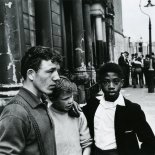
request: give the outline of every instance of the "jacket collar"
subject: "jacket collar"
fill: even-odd
[[[121,92],[120,92],[119,96],[116,101],[112,102],[106,101],[104,98],[104,94],[102,90],[97,94],[96,98],[100,101],[101,105],[102,104],[106,107],[104,108],[108,107],[106,108],[110,107],[108,106],[112,107],[110,106],[115,107],[117,105],[121,106],[125,106],[125,103],[124,98]]]
[[[36,96],[31,92],[27,89],[22,87],[21,89],[20,87],[20,90],[18,94],[18,95],[24,99],[32,108],[35,108],[41,104],[44,104],[36,97],[38,96]]]

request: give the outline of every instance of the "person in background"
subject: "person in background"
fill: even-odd
[[[149,81],[149,73],[150,61],[150,57],[147,53],[145,56],[144,63],[144,71],[145,83],[146,87],[148,87]]]
[[[142,87],[143,89],[143,77],[142,62],[141,57],[136,58],[132,63],[132,66],[134,66],[133,83],[133,88],[136,88],[138,83],[141,89]]]
[[[142,83],[144,86],[144,55],[142,53],[140,56],[142,64]]]
[[[129,54],[126,50],[124,53],[125,60],[125,64],[124,77],[124,86],[127,87],[129,86],[129,81],[130,73],[130,69],[129,58]]]
[[[128,100],[122,95],[121,90],[123,83],[123,73],[119,65],[114,63],[106,63],[105,65],[101,66],[98,72],[99,80],[99,85],[101,89],[99,93],[93,96],[87,101],[87,105],[83,107],[83,111],[87,119],[89,128],[90,128],[90,132],[93,138],[93,144],[92,155],[154,155],[155,151],[155,138],[153,132],[146,119],[145,115],[143,111],[139,105]],[[138,139],[141,145],[139,148],[139,144]]]
[[[137,86],[133,86],[138,84],[138,76],[136,74],[135,70],[136,66],[134,62],[137,60],[138,56],[138,55],[139,54],[135,53],[133,58],[131,62],[132,74],[132,83],[133,87],[137,88],[135,87]]]
[[[152,64],[154,71],[155,69],[155,55],[152,51]]]
[[[118,60],[118,64],[121,66],[123,66],[124,62],[124,53],[122,51],[121,54]]]
[[[50,115],[52,118],[54,122],[55,130],[55,136],[57,151],[57,155],[90,155],[91,149],[92,140],[89,132],[89,128],[88,128],[86,119],[83,113],[84,112],[80,112],[80,115],[75,115],[73,105],[73,94],[76,90],[75,83],[73,86],[73,84],[67,77],[61,76],[60,75],[60,80],[57,84],[53,92],[50,96],[52,103],[50,107]]]
[[[118,61],[118,63],[122,69],[124,74],[124,83],[123,87],[128,87],[129,86],[129,82],[130,70],[130,66],[128,58],[129,54],[126,50],[123,54],[121,52],[121,55]]]
[[[133,83],[134,80],[134,78],[135,66],[133,64],[133,63],[135,59],[135,54],[131,54],[131,59],[130,63],[131,69],[131,73],[132,85],[134,85],[134,81]]]
[[[58,70],[60,62],[61,62],[62,58],[57,52],[49,48],[44,47],[40,46],[36,46],[30,48],[25,54],[21,61],[21,74],[24,80],[23,83],[23,87],[19,91],[19,92],[4,108],[1,114],[0,119],[0,155],[56,155],[56,147],[55,142],[54,127],[52,119],[49,117],[47,105],[43,102],[42,97],[43,94],[50,94],[52,93],[57,81],[60,79],[58,74]]]

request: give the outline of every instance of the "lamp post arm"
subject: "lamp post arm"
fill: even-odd
[[[140,0],[139,7],[141,12],[147,16],[149,17],[150,20],[150,15],[144,12],[141,7],[141,0]]]

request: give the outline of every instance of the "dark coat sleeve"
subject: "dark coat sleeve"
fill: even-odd
[[[144,112],[139,104],[133,103],[130,101],[125,99],[126,106],[126,110],[124,117],[125,115],[125,121],[123,123],[124,128],[127,128],[127,126],[133,127],[134,133],[136,134],[139,141],[140,147],[140,155],[155,155],[155,137],[153,132],[151,128],[146,119],[145,113]],[[121,122],[120,120],[119,127]],[[121,120],[123,120],[122,118]],[[129,120],[131,121],[128,121]]]
[[[18,105],[10,105],[6,107],[5,107],[1,115],[0,120],[0,154],[3,155],[8,155],[12,154],[17,155],[21,154],[26,144],[25,143],[26,140],[25,139],[26,135],[24,134],[28,133],[27,127],[28,121],[27,123],[26,112]],[[18,115],[17,113],[18,111]],[[16,110],[13,110],[14,109]],[[19,117],[20,116],[22,117]]]
[[[136,127],[136,131],[138,138],[141,143],[141,154],[144,155],[154,155],[155,153],[155,137],[152,130],[150,126],[146,120],[145,114],[144,113],[140,106],[137,106],[136,115],[136,121],[137,119]]]

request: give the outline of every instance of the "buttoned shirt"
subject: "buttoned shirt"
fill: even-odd
[[[94,135],[95,145],[99,148],[103,150],[106,150],[113,149],[117,148],[116,143],[115,133],[114,124],[114,120],[116,108],[116,105],[120,105],[125,106],[124,98],[120,92],[119,96],[115,102],[110,102],[105,100],[104,95],[102,91],[99,92],[100,96],[95,97],[99,100],[100,100],[100,103],[96,111],[94,119]]]

